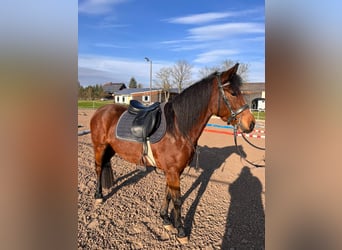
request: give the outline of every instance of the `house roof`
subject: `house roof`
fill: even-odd
[[[127,88],[116,92],[116,95],[129,95],[135,93],[139,93],[150,92],[150,88],[128,88],[127,90]],[[161,89],[153,88],[152,87],[152,91],[160,90]]]
[[[123,89],[126,89],[126,87],[124,83],[115,83],[110,82],[103,84],[103,86],[102,86],[104,91],[108,93],[115,93]]]
[[[174,93],[178,94],[178,88],[170,88],[169,91],[170,93]]]
[[[261,82],[257,82],[255,83],[243,83],[241,87],[241,91],[246,92],[260,92],[265,91],[265,83]]]

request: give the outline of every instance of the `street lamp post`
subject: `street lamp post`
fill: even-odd
[[[148,62],[150,62],[150,105],[152,102],[152,60],[151,60],[147,57],[145,57],[145,60]]]

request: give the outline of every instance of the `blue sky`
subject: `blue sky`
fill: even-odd
[[[219,65],[225,60],[231,60],[249,65],[248,81],[253,82],[265,82],[265,1],[253,0],[238,1],[218,0],[199,0],[195,1],[169,0],[79,0],[78,47],[79,54],[78,75],[80,83],[84,86],[104,83],[109,81],[129,83],[132,76],[145,87],[149,86],[149,63],[143,59],[147,56],[152,62],[153,75],[163,67],[170,67],[180,60],[184,60],[193,66],[193,80],[199,80],[198,69]]]

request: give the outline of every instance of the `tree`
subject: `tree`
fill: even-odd
[[[130,80],[129,84],[129,88],[137,88],[137,83],[134,77],[133,76]]]
[[[185,88],[191,84],[191,80],[192,74],[191,69],[192,71],[192,66],[189,64],[184,60],[180,60],[173,66],[171,70],[171,74],[172,84],[177,87],[179,93]]]
[[[94,88],[93,86],[93,97],[96,98],[101,98],[105,96],[105,93],[103,89],[102,85],[96,84]]]
[[[198,72],[201,78],[207,77],[208,76],[216,71],[225,71],[230,68],[236,64],[236,62],[232,60],[224,60],[221,64],[221,65],[211,67],[207,67],[207,66],[199,70],[199,72]],[[240,63],[238,70],[238,72],[237,72],[245,82],[249,79],[248,78],[249,65],[244,63]]]
[[[168,101],[170,95],[171,81],[171,73],[172,69],[168,67],[163,67],[155,74],[155,78],[158,80],[155,80],[155,86],[161,88],[164,94],[165,100]]]
[[[94,94],[93,87],[91,86],[87,86],[85,89],[85,99],[89,100],[93,100],[94,98]]]
[[[204,78],[208,76],[216,71],[220,71],[220,67],[218,66],[209,67],[205,66],[204,68],[200,69],[198,73],[199,73],[200,78]]]
[[[244,63],[240,63],[238,69],[237,73],[240,75],[244,82],[246,82],[248,81],[248,77],[249,65]],[[224,60],[221,67],[222,70],[226,70],[230,68],[236,64],[236,62],[232,60]]]
[[[84,88],[80,83],[78,80],[78,99],[83,99],[84,92]]]
[[[79,90],[78,97],[79,99],[92,100],[100,98],[105,96],[105,92],[104,91],[102,85],[97,84],[94,86],[88,86],[84,88],[84,87],[79,84],[78,83]]]

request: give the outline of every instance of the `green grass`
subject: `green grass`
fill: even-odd
[[[78,108],[92,108],[96,109],[107,104],[111,104],[114,103],[113,100],[102,101],[98,100],[90,101],[92,100],[78,100]]]
[[[252,111],[253,115],[254,115],[255,119],[261,120],[265,120],[265,111]]]

